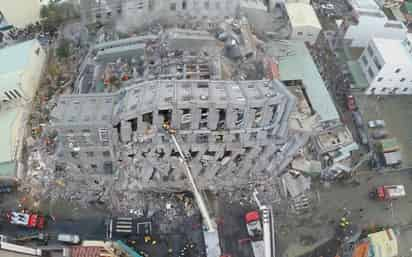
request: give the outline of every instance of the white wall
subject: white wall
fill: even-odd
[[[369,45],[372,49],[373,55],[371,55],[366,47],[358,61],[364,74],[368,81],[369,87],[365,93],[368,94],[384,95],[391,94],[412,94],[412,73],[410,72],[412,69],[412,62],[404,64],[397,64],[395,58],[393,63],[385,63],[382,57],[372,41],[371,41]],[[378,68],[373,60],[374,56],[381,66],[381,69]],[[369,69],[373,72],[374,76],[370,76],[368,71]],[[368,60],[366,65],[363,59]]]
[[[40,0],[0,0],[0,10],[5,16],[8,23],[20,28],[24,27],[29,24],[40,20]]]
[[[30,55],[26,58],[29,58],[29,63],[23,74],[20,88],[23,92],[24,96],[30,100],[34,97],[40,83],[41,74],[43,70],[45,63],[46,59],[46,55],[44,51],[41,47],[39,43],[36,41],[31,50]]]
[[[351,44],[350,47],[354,47],[365,48],[370,40],[374,37],[388,38],[393,39],[402,39],[406,37],[407,29],[403,24],[401,29],[395,28],[384,27],[385,23],[387,23],[387,17],[377,17],[365,16],[363,15],[359,17],[359,23],[356,25],[350,25],[345,34],[344,39],[347,40],[351,40]]]

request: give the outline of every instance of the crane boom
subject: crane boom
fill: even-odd
[[[193,193],[195,197],[195,199],[200,210],[202,216],[208,228],[208,231],[211,232],[215,231],[215,227],[213,223],[209,213],[205,202],[196,184],[190,168],[188,164],[185,156],[181,149],[180,145],[178,143],[174,134],[169,132],[174,144],[176,147],[179,153],[180,157],[179,159],[182,164],[184,168],[192,188]]]

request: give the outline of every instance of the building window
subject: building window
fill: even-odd
[[[90,158],[94,157],[94,152],[86,152],[86,156]]]
[[[224,136],[222,135],[216,135],[215,138],[216,143],[223,143]]]
[[[243,110],[237,109],[234,110],[236,119],[235,122],[235,127],[238,128],[242,127],[243,126],[244,114]]]
[[[223,129],[225,128],[226,114],[226,110],[224,109],[217,109],[218,115],[217,129]]]
[[[182,4],[182,9],[185,10],[186,10],[187,6],[187,2],[185,1],[183,1]]]
[[[262,108],[253,108],[255,111],[255,117],[253,123],[252,127],[253,126],[255,128],[259,126],[261,121],[262,121],[263,115],[263,113]]]
[[[380,77],[377,79],[377,82],[381,82],[383,79],[384,78]]]
[[[298,37],[299,36],[302,36],[303,34],[303,32],[297,32]]]
[[[204,7],[206,10],[209,9],[210,4],[209,1],[205,1],[207,2],[204,2]]]
[[[220,10],[220,2],[216,2],[216,9],[219,10]]]
[[[208,118],[209,110],[206,108],[201,108],[201,115],[199,123],[199,128],[202,129],[207,128],[208,124]]]
[[[176,11],[176,3],[171,3],[170,6],[170,10],[172,11]]]
[[[374,77],[374,74],[370,66],[368,69],[368,73],[371,79],[372,78]]]
[[[208,135],[206,134],[199,134],[201,135],[197,135],[196,140],[196,142],[200,144],[204,143],[208,143]]]
[[[377,69],[380,70],[381,70],[382,66],[381,65],[376,57],[376,55],[373,59],[374,62]]]
[[[110,151],[105,151],[102,153],[103,157],[108,158],[110,157]]]
[[[363,55],[361,59],[362,59],[363,64],[366,66],[368,65],[368,63],[367,59],[365,55]]]
[[[252,141],[256,141],[257,139],[257,132],[252,132],[250,135],[250,140]]]
[[[400,82],[404,82],[406,79],[405,78],[401,78],[400,81]]]
[[[370,56],[373,56],[373,51],[370,45],[367,47],[367,50]]]
[[[181,129],[186,130],[190,129],[191,127],[192,120],[192,116],[190,112],[190,109],[182,109],[181,112]]]
[[[240,135],[241,134],[237,133],[235,135],[234,133],[233,142],[236,142],[234,143],[239,142],[240,142]]]
[[[401,91],[405,92],[409,89],[407,88],[403,88],[403,90]]]
[[[399,73],[401,70],[402,69],[398,68],[395,70],[395,73]]]
[[[75,151],[72,151],[71,154],[72,158],[77,159],[79,159],[79,152]]]

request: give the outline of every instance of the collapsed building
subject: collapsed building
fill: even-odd
[[[82,23],[86,25],[97,23],[104,24],[114,24],[119,31],[126,31],[141,28],[157,23],[170,27],[176,25],[188,28],[201,27],[205,29],[210,29],[226,19],[243,16],[247,17],[257,32],[262,34],[279,32],[273,25],[274,16],[273,11],[275,5],[273,0],[208,0],[204,1],[192,0],[165,0],[161,1],[151,0],[131,0],[127,1],[117,0],[81,0],[81,13]]]
[[[169,124],[175,130],[178,142],[189,159],[193,173],[201,187],[209,189],[246,184],[251,181],[279,175],[290,162],[297,151],[306,141],[306,136],[288,131],[288,118],[295,105],[295,99],[279,81],[242,81],[176,80],[154,80],[140,83],[112,93],[61,96],[55,109],[52,114],[52,127],[57,130],[61,144],[57,153],[60,165],[70,165],[74,168],[87,170],[91,176],[111,175],[116,172],[118,177],[126,179],[133,177],[139,180],[139,189],[155,189],[160,186],[173,190],[184,190],[186,186],[184,173],[181,168],[177,150],[171,141],[167,131],[163,129],[164,124]]]

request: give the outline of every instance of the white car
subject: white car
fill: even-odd
[[[334,10],[334,5],[329,3],[327,4],[321,4],[320,7],[324,9],[333,10]]]
[[[61,242],[75,244],[79,244],[81,240],[80,239],[79,235],[73,234],[58,234],[57,239],[57,240]]]
[[[380,128],[385,127],[385,123],[384,120],[370,120],[372,121],[368,121],[368,127],[371,128]]]

